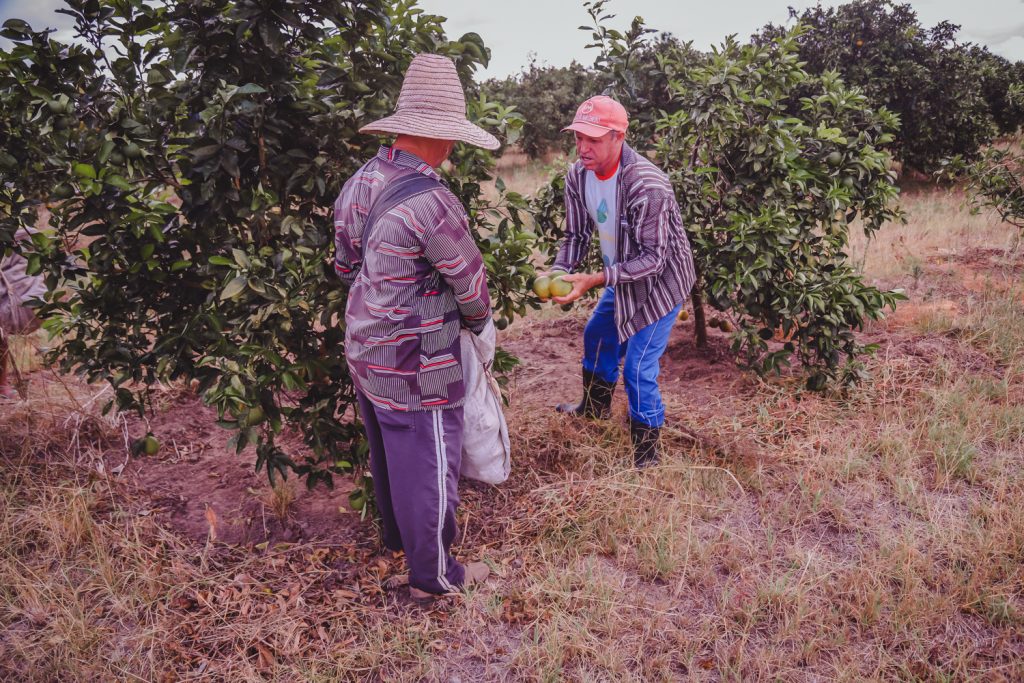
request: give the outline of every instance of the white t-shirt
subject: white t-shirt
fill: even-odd
[[[594,221],[598,231],[603,261],[605,268],[615,264],[617,259],[616,245],[618,220],[617,191],[617,179],[620,169],[616,168],[611,177],[606,180],[599,179],[593,171],[587,171],[585,175],[585,201],[589,214]]]

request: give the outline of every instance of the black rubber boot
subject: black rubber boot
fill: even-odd
[[[565,403],[555,406],[558,412],[589,418],[608,419],[611,415],[611,404],[616,384],[604,381],[594,373],[584,369],[582,373],[583,377],[583,399],[577,404]]]
[[[634,464],[639,469],[657,465],[659,461],[659,444],[661,428],[649,426],[631,419],[630,424],[631,441],[634,449]]]

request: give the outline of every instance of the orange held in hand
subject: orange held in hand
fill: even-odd
[[[570,294],[573,290],[573,284],[563,279],[564,278],[560,275],[552,279],[549,286],[549,290],[552,297],[564,297]]]
[[[533,292],[543,301],[547,301],[551,295],[550,287],[551,279],[549,276],[540,276],[535,279],[533,285]]]

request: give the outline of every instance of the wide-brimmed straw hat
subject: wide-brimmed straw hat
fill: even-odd
[[[467,120],[465,95],[453,61],[446,57],[434,54],[420,54],[415,57],[407,70],[394,114],[362,127],[360,132],[382,134],[405,134],[444,140],[457,140],[487,149],[496,149],[500,144],[494,136]]]

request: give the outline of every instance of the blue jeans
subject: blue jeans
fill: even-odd
[[[631,419],[651,427],[661,427],[664,422],[664,408],[657,380],[660,369],[660,359],[667,346],[672,327],[682,307],[682,302],[666,316],[640,330],[624,343],[618,341],[614,315],[614,289],[610,287],[605,290],[584,330],[584,347],[583,368],[594,373],[603,380],[613,384],[619,379],[620,365],[624,362],[623,372]]]

